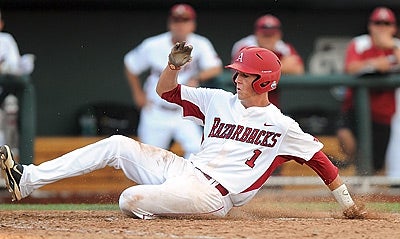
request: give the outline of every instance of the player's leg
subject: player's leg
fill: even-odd
[[[185,153],[184,158],[188,158],[190,154],[195,153],[197,153],[200,149],[201,142],[202,138],[202,130],[200,126],[189,120],[184,119],[180,118],[181,119],[176,119],[176,125],[174,131],[174,137],[176,140],[182,147]]]
[[[157,185],[140,185],[131,187],[125,190],[121,195],[119,201],[119,205],[122,212],[130,216],[146,219],[151,219],[164,216],[182,217],[183,216],[225,216],[232,207],[232,202],[229,195],[222,196],[213,183],[215,181],[210,181],[198,170],[193,168],[185,170],[185,174],[169,178],[163,184]]]
[[[186,160],[180,158],[172,153],[151,146],[145,145],[127,137],[116,135],[97,142],[79,149],[75,150],[55,159],[43,163],[39,165],[24,165],[22,171],[22,176],[17,181],[11,189],[15,194],[19,194],[17,200],[27,196],[35,190],[43,186],[57,181],[62,179],[85,174],[108,166],[123,170],[127,177],[139,184],[153,184],[151,183],[159,184],[164,182],[167,176],[166,172],[174,172],[175,169],[179,175],[181,169],[185,167]],[[12,167],[15,163],[8,157],[8,161],[2,160],[2,163],[6,162],[10,162],[4,171],[13,171]],[[170,171],[164,170],[167,165],[171,167]]]
[[[140,119],[138,127],[138,136],[140,141],[144,143],[159,147],[164,149],[168,149],[170,143],[172,138],[173,131],[174,119],[171,119],[171,114],[167,114],[157,109],[150,106],[143,109],[142,110],[140,115]]]

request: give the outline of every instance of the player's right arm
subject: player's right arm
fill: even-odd
[[[139,75],[147,70],[152,67],[149,57],[149,52],[154,44],[152,44],[152,39],[147,39],[140,44],[135,48],[127,53],[124,57],[125,74],[131,89],[132,97],[136,105],[140,108],[144,107],[147,103],[147,99],[146,94],[142,86],[142,79],[139,78]]]
[[[128,69],[125,69],[125,73],[128,80],[130,86],[133,99],[136,104],[137,108],[141,108],[145,106],[147,102],[146,97],[146,95],[141,85],[141,81],[139,77],[135,74],[131,73]]]
[[[157,93],[161,98],[163,93],[168,92],[176,88],[178,84],[177,81],[178,74],[178,70],[174,70],[167,66],[163,71],[160,76],[159,80],[157,84],[156,91]]]

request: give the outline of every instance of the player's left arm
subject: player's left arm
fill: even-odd
[[[322,151],[318,151],[309,161],[305,161],[304,163],[314,170],[321,178],[330,190],[337,201],[343,210],[344,216],[350,219],[360,219],[365,218],[366,212],[363,207],[357,206],[353,200],[346,186],[338,173],[338,168],[332,164],[332,163],[328,158]]]
[[[365,216],[365,212],[355,204],[351,196],[348,192],[347,187],[343,182],[339,175],[339,170],[329,159],[326,154],[321,151],[323,146],[316,138],[309,134],[304,133],[297,124],[293,120],[288,129],[285,138],[284,136],[285,143],[281,142],[280,153],[282,155],[286,155],[286,159],[291,159],[301,164],[305,164],[315,171],[331,191],[337,201],[344,211],[344,215],[348,218],[362,218]]]
[[[296,50],[291,44],[286,43],[288,48],[289,48],[289,54],[282,56],[281,61],[282,66],[281,70],[283,74],[301,75],[304,74],[305,70],[304,63],[301,57]]]

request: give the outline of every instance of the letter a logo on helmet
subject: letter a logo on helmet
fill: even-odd
[[[267,49],[263,48],[255,47],[246,47],[241,50],[236,60],[231,64],[226,66],[225,68],[233,69],[244,73],[257,75],[256,79],[253,81],[252,86],[256,93],[261,94],[275,89],[280,79],[281,73],[281,65],[280,61],[276,55],[271,51]]]
[[[236,60],[236,61],[243,62],[243,52],[241,52]]]

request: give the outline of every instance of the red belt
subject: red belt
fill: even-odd
[[[220,184],[218,184],[215,186],[217,190],[221,193],[222,196],[226,196],[229,193],[227,189]],[[213,179],[210,176],[205,173],[201,171],[203,174],[207,179],[208,180]]]

